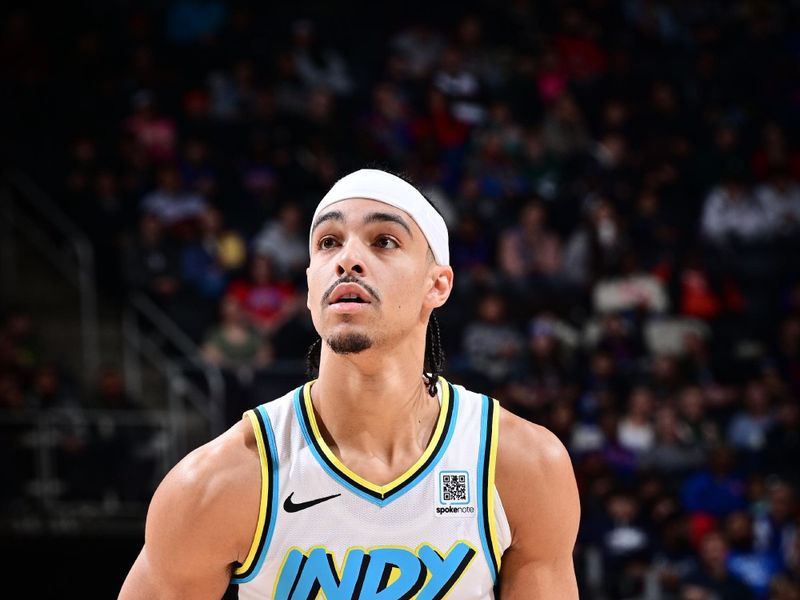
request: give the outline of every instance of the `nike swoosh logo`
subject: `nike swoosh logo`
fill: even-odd
[[[336,494],[311,500],[303,502],[297,503],[292,502],[293,491],[286,499],[283,505],[284,511],[291,513],[303,510],[336,497],[341,496],[341,494]]]

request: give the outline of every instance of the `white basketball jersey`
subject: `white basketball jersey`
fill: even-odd
[[[261,460],[262,478],[260,510],[256,533],[246,560],[234,571],[231,583],[237,585],[240,599],[306,600],[323,597],[328,600],[475,599],[494,598],[494,587],[503,552],[510,545],[510,528],[494,484],[499,408],[497,401],[439,379],[440,413],[429,445],[414,466],[387,485],[376,485],[351,472],[334,454],[321,437],[311,401],[311,382],[274,401],[245,413],[253,425]]]

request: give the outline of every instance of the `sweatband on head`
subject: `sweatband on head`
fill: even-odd
[[[449,265],[448,231],[444,220],[436,210],[416,188],[401,178],[381,170],[371,169],[361,169],[345,176],[337,181],[319,203],[312,219],[312,228],[318,216],[330,205],[343,200],[355,198],[365,198],[381,202],[395,207],[407,213],[416,223],[426,238],[436,263],[440,265]]]

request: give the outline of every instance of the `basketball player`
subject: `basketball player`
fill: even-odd
[[[364,169],[340,179],[318,205],[311,225],[308,306],[320,337],[318,378],[249,412],[230,430],[191,453],[169,472],[153,496],[147,519],[144,545],[123,586],[120,599],[220,599],[232,582],[241,598],[376,600],[494,598],[498,589],[504,600],[536,599],[563,600],[578,598],[572,555],[579,519],[579,501],[570,459],[562,444],[547,430],[516,417],[498,406],[497,401],[442,379],[438,329],[430,313],[447,301],[453,282],[445,222],[433,207],[411,184],[387,172]]]

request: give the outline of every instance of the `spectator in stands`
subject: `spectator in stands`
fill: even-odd
[[[744,176],[734,164],[725,172],[723,181],[711,191],[704,203],[702,218],[702,233],[712,244],[722,247],[736,247],[742,244],[752,244],[763,240],[767,234],[771,224],[768,215],[760,201],[746,185]]]
[[[593,290],[594,307],[596,313],[644,311],[649,314],[664,314],[670,306],[666,288],[661,280],[641,268],[637,256],[632,252],[626,252],[619,260],[619,269],[598,281]]]
[[[750,455],[754,460],[760,458],[760,454],[765,446],[767,433],[774,423],[774,416],[770,406],[770,398],[761,380],[754,379],[747,383],[744,393],[744,408],[736,413],[728,427],[727,434],[728,442],[735,448],[746,454]]]
[[[179,290],[180,286],[180,274],[178,249],[175,243],[165,237],[163,224],[156,215],[146,213],[140,218],[138,235],[127,247],[125,257],[125,272],[129,288],[136,291],[142,291],[164,306],[168,306]]]
[[[181,158],[178,164],[178,171],[186,189],[208,200],[212,200],[217,196],[219,189],[219,176],[215,163],[210,154],[208,143],[198,137],[192,137],[184,144]]]
[[[596,281],[598,277],[617,273],[622,259],[628,246],[628,242],[617,213],[612,203],[607,198],[587,198],[585,205],[586,221],[573,231],[566,244],[563,258],[564,278],[580,289],[585,289]]]
[[[456,47],[451,45],[443,51],[438,69],[434,73],[432,79],[434,87],[444,95],[450,107],[452,116],[459,122],[469,126],[474,126],[482,122],[485,117],[485,108],[481,83],[476,73],[472,71],[465,65],[463,53]]]
[[[221,323],[209,331],[202,348],[203,359],[235,374],[244,382],[252,379],[254,371],[265,367],[269,364],[271,357],[270,349],[262,337],[250,324],[239,301],[231,294],[221,301]]]
[[[308,246],[307,233],[304,228],[302,211],[298,205],[290,202],[283,205],[277,219],[267,222],[259,233],[254,239],[252,245],[253,252],[259,255],[268,257],[274,266],[279,277],[288,279],[296,284],[300,284],[305,281],[305,270],[308,260]]]
[[[448,172],[448,181],[445,182],[448,188],[458,187],[459,182],[458,177],[471,126],[456,118],[451,110],[450,101],[445,92],[431,85],[426,94],[426,101],[419,117],[413,122],[412,129],[416,146],[420,152],[431,159],[441,161]]]
[[[498,262],[505,276],[523,293],[528,293],[533,290],[546,289],[557,283],[561,265],[561,245],[559,237],[548,228],[545,207],[541,201],[533,200],[523,206],[519,213],[517,224],[504,230],[500,235]]]
[[[317,36],[316,26],[311,20],[301,19],[294,22],[291,29],[292,39],[291,55],[299,76],[306,87],[310,90],[320,87],[328,89],[338,95],[346,96],[352,93],[354,85],[350,76],[348,65],[341,55],[334,49],[322,46]]]
[[[691,513],[711,515],[716,518],[723,518],[732,512],[746,508],[746,492],[744,479],[738,472],[733,449],[727,446],[721,445],[711,449],[708,465],[700,469],[683,483],[681,491],[682,501],[684,508]]]
[[[656,190],[646,190],[636,200],[634,212],[631,218],[630,229],[631,244],[639,259],[641,265],[645,270],[657,272],[674,268],[676,252],[679,245],[680,233],[674,222],[676,217],[666,210]]]
[[[517,371],[506,388],[503,397],[508,404],[509,410],[534,422],[541,422],[544,411],[555,409],[555,405],[566,405],[559,402],[565,394],[565,388],[571,384],[569,376],[571,364],[566,344],[557,336],[558,324],[553,317],[543,314],[529,322],[527,343],[524,356],[526,361]]]
[[[628,374],[634,374],[638,372],[641,366],[641,360],[645,353],[644,340],[636,318],[626,318],[621,314],[609,313],[600,317],[599,330],[596,347],[602,349],[610,354],[621,372]]]
[[[476,319],[466,324],[463,331],[463,349],[469,376],[484,382],[483,387],[493,389],[505,378],[512,374],[521,355],[523,345],[521,336],[506,318],[507,307],[505,299],[497,293],[486,293],[478,303]]]
[[[629,597],[642,593],[644,589],[644,576],[652,548],[652,542],[650,534],[640,515],[640,506],[638,501],[632,494],[621,491],[615,491],[610,494],[605,503],[606,517],[599,534],[599,542],[602,554],[606,593],[612,598]]]
[[[171,119],[159,113],[153,92],[148,90],[140,90],[134,94],[131,100],[133,112],[124,122],[124,130],[131,135],[138,146],[143,150],[150,161],[157,164],[167,164],[175,158],[175,152],[177,141],[177,134],[175,122]]]
[[[536,127],[529,127],[523,133],[520,152],[520,172],[525,181],[526,188],[530,190],[539,197],[548,202],[552,202],[558,198],[561,192],[563,164],[557,158],[544,144],[541,133]]]
[[[255,255],[250,258],[248,278],[233,281],[226,293],[239,302],[250,323],[263,335],[270,336],[294,316],[303,305],[302,299],[298,294],[296,289],[291,283],[276,276],[271,259],[262,255]]]
[[[787,133],[782,123],[777,120],[770,120],[761,128],[759,141],[751,156],[751,163],[754,174],[761,180],[768,179],[770,172],[787,170],[794,181],[800,180],[800,153],[787,139]]]
[[[498,283],[496,276],[490,267],[493,257],[493,247],[490,239],[485,233],[477,216],[470,212],[462,211],[458,225],[451,238],[451,263],[454,269],[458,270],[460,276],[454,284],[460,288],[472,289],[486,285]]]
[[[397,87],[390,83],[385,83],[376,87],[373,93],[373,102],[371,110],[364,115],[359,124],[360,134],[363,139],[364,150],[376,159],[386,164],[401,168],[408,158],[412,143],[412,126],[413,116],[406,104],[405,100]]]
[[[155,216],[163,226],[169,230],[173,236],[184,239],[188,237],[193,233],[196,222],[207,206],[206,200],[198,193],[185,190],[180,173],[174,166],[170,165],[159,168],[156,189],[141,199],[141,211]]]
[[[664,474],[671,479],[671,485],[678,484],[687,473],[703,464],[705,457],[702,447],[692,445],[688,430],[683,428],[677,417],[675,410],[668,406],[663,406],[657,410],[655,421],[655,441],[652,447],[641,455],[641,467],[653,469]]]
[[[588,149],[591,142],[583,113],[575,99],[570,95],[565,93],[557,98],[547,112],[542,124],[542,136],[545,148],[563,161],[574,158]]]
[[[706,400],[702,389],[695,385],[690,385],[683,388],[679,395],[678,404],[679,418],[686,430],[688,438],[688,443],[695,447],[706,449],[714,446],[721,442],[719,428],[706,414]]]
[[[236,122],[250,116],[257,99],[255,68],[251,60],[238,60],[227,70],[220,69],[210,72],[207,79],[209,98],[209,115],[216,120],[224,122]]]
[[[246,258],[246,252],[243,239],[237,232],[224,228],[223,215],[217,208],[207,207],[201,214],[199,220],[199,234],[197,239],[184,245],[181,252],[181,279],[192,287],[194,292],[201,296],[215,301],[220,298],[226,287],[230,276],[243,266]]]
[[[753,544],[755,550],[769,554],[783,570],[791,563],[792,542],[800,533],[798,526],[798,507],[795,491],[789,481],[775,480],[768,484],[767,510],[762,514],[756,515],[753,525]]]
[[[731,551],[728,560],[728,566],[732,574],[740,578],[752,591],[757,598],[766,598],[768,594],[770,581],[781,569],[780,560],[768,551],[754,547],[752,517],[745,511],[738,511],[729,515],[725,522],[725,528]]]
[[[393,52],[403,60],[408,75],[416,80],[423,80],[427,78],[438,63],[444,47],[443,36],[427,22],[415,22],[392,38],[390,45]]]
[[[775,237],[797,238],[800,234],[800,185],[791,178],[786,168],[776,167],[771,171],[769,180],[756,189],[755,194],[766,213],[769,224],[769,233]]]
[[[754,600],[755,597],[741,579],[730,571],[728,566],[729,548],[728,543],[723,533],[716,531],[712,531],[704,536],[700,544],[699,553],[699,563],[696,568],[684,578],[681,592],[683,600],[709,600],[715,596],[729,600]]]
[[[208,331],[202,346],[202,353],[204,360],[219,367],[222,371],[226,384],[225,407],[226,424],[230,426],[240,419],[242,412],[258,403],[259,399],[253,395],[256,376],[269,365],[272,359],[272,349],[263,336],[251,323],[247,317],[240,302],[233,295],[228,295],[221,302],[221,323]]]
[[[655,442],[655,429],[652,422],[652,418],[654,406],[654,399],[652,391],[648,387],[639,385],[632,390],[629,397],[627,411],[619,423],[618,435],[621,445],[639,455],[651,451]]]

